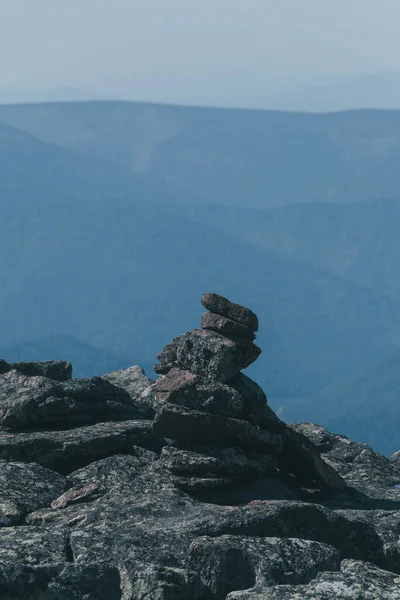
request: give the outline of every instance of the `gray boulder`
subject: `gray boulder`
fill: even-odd
[[[115,386],[125,390],[133,400],[138,399],[141,394],[155,382],[152,379],[148,378],[142,368],[138,366],[132,366],[126,369],[111,372],[101,377]]]
[[[156,415],[153,427],[155,434],[160,437],[165,437],[184,442],[199,442],[203,441],[237,445],[252,448],[258,448],[268,452],[279,453],[283,446],[283,440],[280,435],[271,433],[252,425],[246,421],[227,417],[217,414],[211,414],[172,404],[164,404]]]
[[[0,426],[7,429],[24,430],[39,428],[58,429],[61,425],[71,427],[105,421],[113,421],[134,419],[143,417],[143,406],[138,402],[133,400],[125,390],[115,386],[99,377],[93,377],[89,379],[76,379],[64,382],[57,382],[49,378],[38,376],[25,376],[14,369],[0,377]]]
[[[233,417],[237,417],[243,410],[243,399],[239,393],[234,389],[217,381],[211,381],[204,380],[199,376],[184,370],[173,368],[164,376],[159,378],[155,385],[155,398],[157,406],[160,407],[166,403],[170,403],[211,413]]]
[[[62,382],[70,380],[72,377],[72,365],[69,361],[53,360],[54,361],[34,362],[16,362],[11,364],[11,368],[12,368],[25,375],[30,377],[37,376],[47,377],[56,381]]]
[[[197,538],[188,549],[190,567],[199,573],[201,579],[213,593],[214,597],[224,599],[228,593],[234,590],[243,590],[254,587],[259,588],[285,583],[298,584],[309,583],[320,571],[338,571],[340,564],[340,554],[335,548],[323,543],[290,538],[262,537],[251,537],[236,535],[225,535],[218,537],[209,537]]]
[[[181,568],[174,568],[153,564],[147,564],[125,561],[123,570],[124,574],[123,583],[124,598],[132,600],[212,600],[210,592],[201,581],[199,576],[196,572]]]
[[[395,485],[400,483],[400,472],[395,459],[387,457],[373,451],[371,447],[366,444],[352,441],[345,436],[331,433],[324,427],[310,423],[300,423],[289,427],[301,435],[307,437],[321,458],[346,480],[350,486],[365,495],[358,497],[357,503],[360,508],[362,502],[374,497],[389,500],[400,500],[400,489],[396,489]]]
[[[242,592],[233,592],[227,595],[225,600],[363,600],[400,600],[400,582],[398,574],[383,570],[372,564],[353,560],[344,560],[341,564],[340,572],[327,572],[319,573],[315,579],[307,585],[278,585],[262,589],[247,590]]]
[[[74,428],[69,430],[15,433],[6,432],[0,434],[0,459],[4,459],[9,461],[34,462],[63,474],[67,474],[92,462],[116,454],[135,454],[135,446],[142,446],[146,448],[159,450],[165,442],[155,437],[152,427],[152,421],[136,421],[129,421],[99,423],[94,425]]]
[[[0,459],[0,527],[20,524],[28,513],[43,507],[48,507],[52,501],[67,489],[70,485],[67,479],[60,474],[45,468],[38,464],[34,463],[13,462]]]
[[[86,565],[64,562],[54,562],[41,565],[30,565],[13,562],[3,561],[0,565],[0,590],[2,600],[97,600],[102,597],[111,600],[121,600],[120,574],[116,568],[96,564]]]
[[[213,331],[199,330],[193,330],[175,339],[167,345],[158,358],[162,368],[167,371],[174,367],[190,371],[208,380],[216,380],[224,383],[235,376],[243,369],[247,367],[256,360],[261,353],[260,349],[254,344],[245,340],[229,339]]]
[[[163,469],[168,470],[175,474],[187,473],[198,475],[221,475],[225,474],[241,476],[258,476],[273,471],[277,461],[273,455],[263,452],[247,451],[240,447],[228,447],[220,445],[191,445],[191,449],[166,446],[162,449],[158,465]]]

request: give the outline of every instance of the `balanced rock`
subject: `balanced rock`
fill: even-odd
[[[235,475],[221,456],[224,447],[246,456],[251,451],[268,456],[268,460],[256,459],[257,469],[248,461],[248,476],[255,477],[261,473],[278,474],[278,470],[288,475],[297,477],[301,485],[326,489],[342,489],[347,486],[337,472],[322,460],[309,440],[283,423],[268,405],[264,392],[258,385],[240,372],[258,357],[261,351],[252,341],[254,334],[248,323],[258,327],[258,320],[254,313],[215,294],[206,294],[201,298],[204,305],[229,315],[225,317],[214,313],[204,313],[202,320],[203,325],[214,327],[218,332],[207,329],[190,331],[172,341],[158,357],[161,364],[161,376],[154,386],[155,395],[154,406],[156,412],[153,428],[155,434],[179,444],[179,469],[177,469],[177,451],[171,458],[171,452],[162,452],[159,465],[173,474],[175,483],[185,490],[230,486],[244,475],[239,470]],[[234,331],[244,332],[249,339],[232,335]],[[210,457],[209,444],[213,444],[214,450]]]
[[[214,313],[206,312],[208,313],[203,313],[201,320],[201,325],[202,329],[214,331],[226,336],[246,339],[252,341],[257,337],[251,328],[230,319]]]
[[[255,361],[261,353],[261,349],[251,342],[245,340],[231,339],[212,331],[201,330],[195,329],[175,339],[165,347],[162,353],[158,356],[162,369],[166,372],[174,367],[190,371],[209,380],[216,380],[224,383],[236,375]]]
[[[224,297],[214,293],[205,293],[201,298],[202,305],[212,312],[230,319],[250,328],[254,331],[258,331],[259,324],[257,316],[249,309],[238,304],[233,303]]]

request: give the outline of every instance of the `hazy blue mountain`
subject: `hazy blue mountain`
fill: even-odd
[[[101,376],[111,371],[125,368],[137,364],[144,368],[149,376],[155,376],[151,364],[147,364],[138,357],[127,358],[93,346],[67,335],[49,335],[49,336],[32,340],[26,340],[17,345],[0,347],[0,355],[9,362],[59,360],[69,360],[73,365],[73,377],[80,377]]]
[[[21,197],[35,200],[39,198],[57,202],[59,198],[71,197],[80,198],[88,200],[102,198],[124,197],[132,192],[133,187],[131,174],[125,169],[116,165],[45,142],[24,131],[10,127],[0,122],[0,196],[3,200]]]
[[[213,224],[246,240],[286,257],[295,259],[342,278],[367,287],[377,294],[384,294],[394,299],[400,297],[400,238],[399,234],[400,212],[400,200],[382,199],[368,202],[342,205],[330,204],[308,204],[264,210],[230,207],[200,205],[188,208],[186,212],[190,217],[206,224]],[[175,207],[176,212],[181,212],[181,207]]]
[[[353,109],[368,108],[391,109],[400,109],[400,72],[395,71],[348,77],[340,81],[294,87],[289,90],[272,94],[263,99],[257,106],[253,102],[253,107],[268,109],[275,109],[293,111],[320,112],[340,111]]]
[[[282,417],[293,422],[305,419],[323,425],[336,432],[346,435],[352,439],[370,444],[377,451],[389,455],[398,450],[400,445],[399,423],[400,419],[400,351],[385,357],[378,363],[364,368],[341,381],[322,389],[314,396],[309,399],[287,407],[282,413]]]
[[[59,145],[113,163],[160,184],[170,185],[187,194],[186,203],[192,202],[192,195],[225,205],[266,207],[315,202],[355,202],[384,197],[398,198],[400,190],[400,111],[366,110],[327,114],[309,114],[229,109],[200,108],[113,101],[109,102],[95,102],[0,106],[0,120],[10,125],[27,131],[44,141]]]
[[[16,199],[27,199],[31,201],[42,201],[57,202],[63,199],[74,198],[86,201],[104,199],[112,200],[118,198],[130,200],[134,198],[164,204],[180,204],[187,201],[188,195],[172,185],[160,185],[153,179],[140,174],[134,174],[127,168],[101,158],[95,158],[83,152],[74,151],[49,142],[42,141],[32,134],[0,122],[0,200],[9,201]],[[194,193],[190,199],[191,203],[205,202]]]

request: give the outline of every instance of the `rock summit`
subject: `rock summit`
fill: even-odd
[[[300,600],[400,600],[400,488],[400,463],[397,453],[390,459],[377,454],[367,445],[353,442],[310,422],[288,426],[272,410],[262,389],[242,372],[262,354],[254,342],[259,325],[255,313],[214,293],[205,293],[200,300],[207,310],[201,318],[201,327],[172,340],[158,356],[157,381],[150,380],[139,366],[87,379],[74,379],[69,362],[10,363],[0,359],[0,599],[5,600]]]

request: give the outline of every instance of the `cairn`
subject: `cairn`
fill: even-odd
[[[250,309],[233,303],[216,293],[205,293],[200,300],[208,312],[202,313],[201,328],[185,333],[168,344],[158,356],[159,362],[154,368],[160,376],[155,385],[155,403],[156,413],[153,429],[156,434],[170,441],[162,450],[159,466],[170,472],[176,485],[186,491],[198,491],[242,484],[263,477],[279,477],[282,472],[296,479],[299,486],[313,486],[322,489],[345,488],[344,480],[321,459],[311,443],[280,420],[269,406],[263,389],[241,372],[259,357],[261,350],[254,342],[258,328],[258,318]]]

